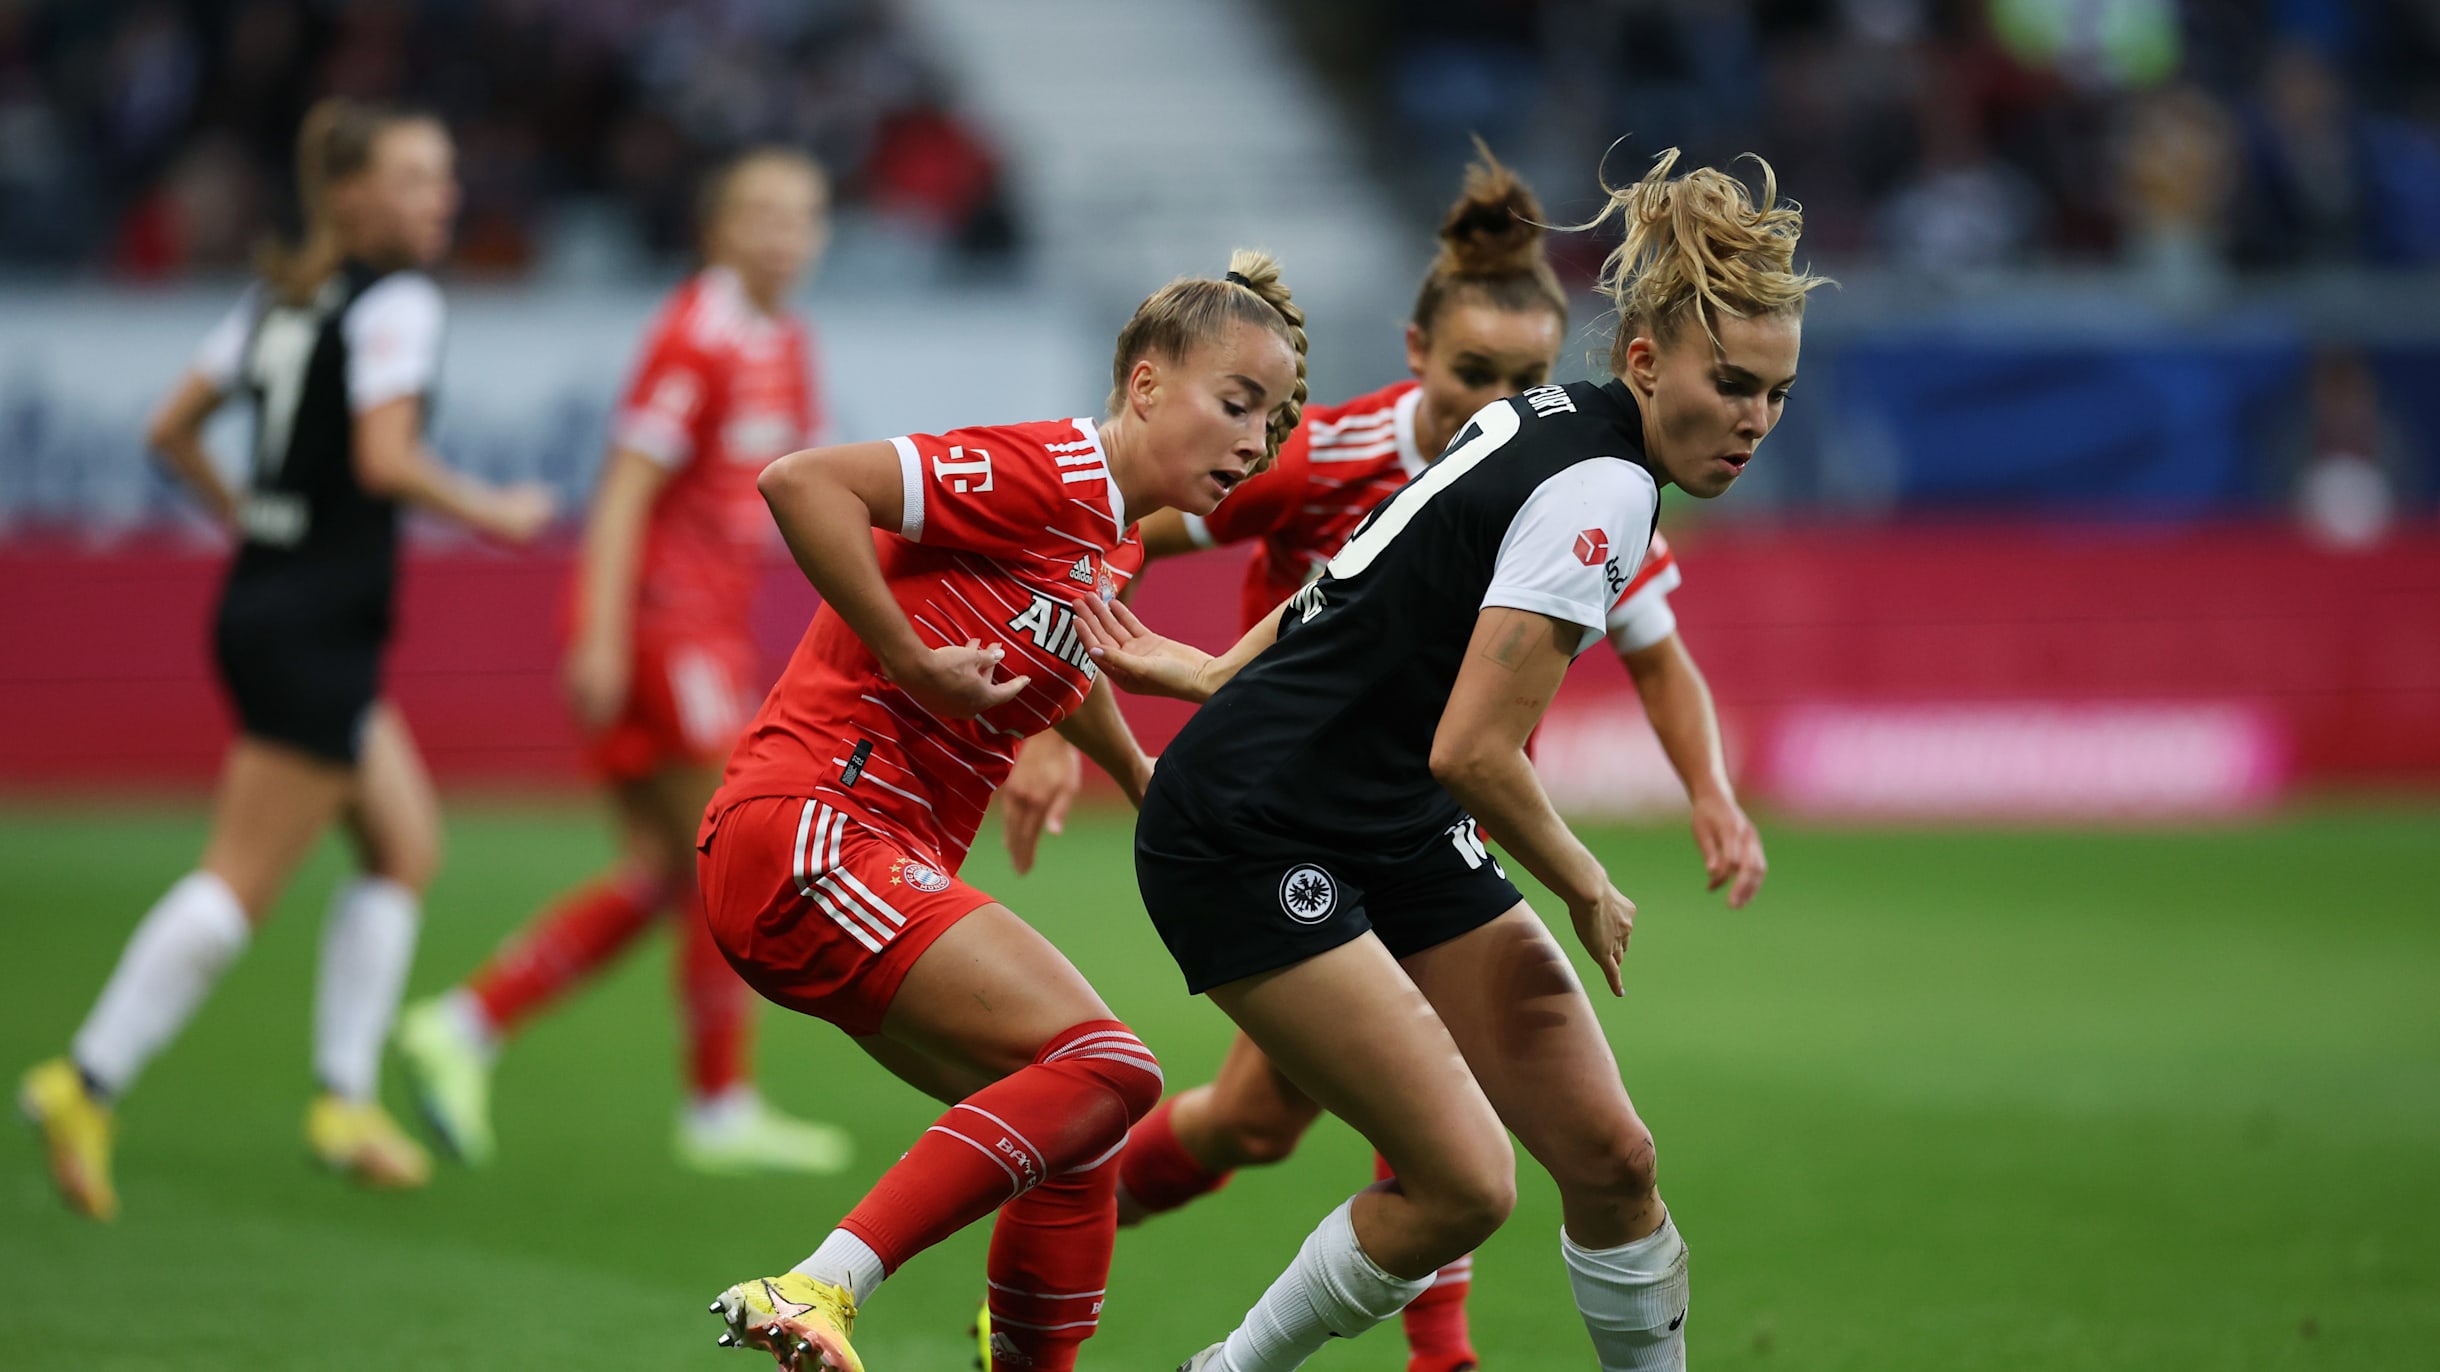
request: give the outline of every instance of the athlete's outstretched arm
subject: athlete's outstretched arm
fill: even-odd
[[[633,606],[646,528],[655,499],[673,474],[668,466],[632,448],[614,447],[609,454],[589,511],[580,552],[578,623],[563,666],[563,685],[578,721],[589,730],[600,730],[619,715],[630,688]]]
[[[550,520],[555,502],[548,488],[536,483],[495,486],[450,470],[426,449],[421,438],[422,401],[418,395],[401,395],[357,412],[353,421],[354,464],[358,482],[370,494],[415,505],[505,541],[523,543],[537,536]]]
[[[1534,875],[1567,903],[1573,924],[1587,951],[1601,964],[1613,994],[1624,995],[1620,964],[1632,927],[1635,905],[1614,888],[1601,864],[1571,832],[1551,804],[1525,752],[1525,744],[1556,693],[1583,632],[1580,627],[1536,612],[1494,605],[1481,611],[1432,744],[1428,766],[1436,779]]]
[[[226,394],[201,375],[189,371],[164,400],[147,427],[146,444],[163,459],[172,472],[192,489],[215,519],[225,526],[234,526],[238,512],[238,497],[214,468],[200,438],[204,424],[226,399]]]
[[[1227,653],[1212,655],[1149,631],[1125,603],[1106,603],[1089,596],[1073,600],[1078,628],[1091,655],[1115,684],[1133,693],[1168,696],[1200,704],[1213,694],[1276,639],[1279,620],[1286,604],[1259,619]]]
[[[1664,751],[1688,792],[1692,808],[1692,829],[1713,891],[1728,884],[1727,904],[1731,909],[1744,907],[1763,885],[1768,865],[1758,832],[1738,804],[1725,765],[1717,714],[1707,682],[1679,635],[1673,631],[1654,644],[1618,654],[1633,680]]]
[[[1135,738],[1115,700],[1115,694],[1106,679],[1096,679],[1079,708],[1056,726],[1058,733],[1085,754],[1120,784],[1132,803],[1140,805],[1154,765]]]
[[[899,530],[905,503],[902,467],[896,447],[883,441],[802,450],[772,462],[758,478],[758,487],[798,565],[822,597],[856,633],[891,679],[926,709],[945,718],[968,718],[1015,698],[1031,678],[991,679],[1005,650],[973,642],[932,647],[924,643],[890,591],[872,539],[871,529]]]

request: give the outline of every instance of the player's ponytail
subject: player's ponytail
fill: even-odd
[[[1740,318],[1802,313],[1808,294],[1830,280],[1794,267],[1794,253],[1803,228],[1800,207],[1778,201],[1775,173],[1766,160],[1749,154],[1762,173],[1758,200],[1742,181],[1716,168],[1703,167],[1672,178],[1680,152],[1672,147],[1658,156],[1650,172],[1632,185],[1607,189],[1610,199],[1599,215],[1579,228],[1593,228],[1616,214],[1625,221],[1625,239],[1604,262],[1597,288],[1614,302],[1619,321],[1611,358],[1612,372],[1624,374],[1627,348],[1638,335],[1665,342],[1691,317],[1717,345],[1716,318],[1722,314]]]
[[[315,103],[304,116],[297,138],[295,168],[300,233],[294,242],[268,241],[256,252],[255,271],[284,304],[306,305],[343,260],[346,251],[330,208],[331,188],[368,168],[380,135],[391,125],[418,117],[403,111],[330,96]]]
[[[1225,279],[1179,277],[1146,299],[1120,333],[1114,355],[1110,411],[1116,414],[1123,404],[1128,375],[1137,360],[1153,354],[1172,361],[1183,358],[1194,345],[1215,338],[1227,323],[1240,320],[1264,326],[1290,345],[1296,359],[1296,376],[1291,397],[1268,419],[1268,450],[1254,472],[1267,469],[1299,422],[1308,395],[1306,318],[1283,281],[1279,261],[1261,250],[1240,249],[1233,251]]]
[[[1461,193],[1449,209],[1439,231],[1440,248],[1419,289],[1411,322],[1428,333],[1445,307],[1456,299],[1477,301],[1509,314],[1544,307],[1565,324],[1569,300],[1547,257],[1542,207],[1532,190],[1477,137],[1477,160],[1468,167]]]

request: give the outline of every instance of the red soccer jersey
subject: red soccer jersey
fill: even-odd
[[[1415,411],[1420,399],[1419,384],[1410,378],[1336,406],[1308,408],[1271,469],[1235,488],[1208,517],[1186,519],[1189,532],[1206,547],[1258,538],[1261,542],[1247,569],[1241,595],[1241,628],[1248,628],[1302,587],[1339,548],[1368,513],[1425,467],[1430,459],[1415,446]]]
[[[710,815],[738,801],[767,796],[820,798],[946,872],[957,871],[1021,740],[1062,720],[1080,705],[1097,672],[1074,629],[1070,598],[1090,592],[1108,597],[1141,566],[1141,554],[1091,420],[1079,418],[894,438],[903,470],[905,518],[900,531],[874,533],[885,577],[921,640],[936,647],[980,640],[1006,647],[1003,675],[1029,675],[1033,680],[1017,698],[974,719],[946,722],[932,716],[884,677],[874,656],[830,607],[819,609],[794,655],[733,755]]]
[[[747,636],[750,604],[771,525],[755,481],[769,461],[812,442],[820,424],[811,371],[813,347],[808,329],[792,315],[762,315],[748,299],[733,272],[716,267],[699,273],[674,291],[650,327],[642,356],[613,427],[613,441],[672,469],[650,512],[638,579],[635,636]]]

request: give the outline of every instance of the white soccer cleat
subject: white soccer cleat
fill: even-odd
[[[1179,1366],[1177,1372],[1211,1372],[1221,1366],[1221,1357],[1225,1343],[1215,1343],[1195,1355]]]
[[[781,1173],[827,1176],[845,1172],[855,1155],[852,1137],[844,1130],[826,1123],[796,1119],[771,1107],[754,1091],[739,1088],[712,1104],[685,1107],[680,1114],[674,1147],[680,1163],[692,1171],[713,1175]]]

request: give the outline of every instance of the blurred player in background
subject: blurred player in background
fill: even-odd
[[[618,818],[621,857],[610,871],[561,897],[458,988],[406,1011],[399,1043],[428,1119],[451,1152],[473,1166],[492,1159],[491,1072],[502,1042],[539,1011],[591,979],[666,914],[675,915],[675,987],[684,1021],[689,1097],[676,1129],[677,1157],[695,1170],[833,1172],[847,1165],[851,1141],[837,1128],[790,1119],[766,1105],[749,1080],[755,997],[723,959],[702,918],[693,862],[694,833],[764,678],[748,620],[770,526],[754,481],[770,460],[815,441],[820,424],[808,328],[785,308],[789,294],[819,256],[826,233],[828,185],[817,165],[794,151],[763,149],[744,154],[706,181],[701,208],[705,267],[675,291],[653,323],[619,417],[588,521],[577,574],[564,684]]]
[[[706,913],[722,948],[756,988],[776,1002],[835,1023],[884,1066],[950,1106],[796,1270],[730,1287],[713,1307],[730,1325],[720,1342],[768,1348],[785,1368],[861,1368],[848,1342],[857,1309],[906,1260],[997,1209],[988,1267],[995,1358],[1003,1367],[1065,1372],[1098,1322],[1116,1230],[1117,1157],[1129,1127],[1161,1097],[1158,1062],[1061,953],[1021,918],[956,876],[1018,741],[1055,727],[1137,797],[1152,769],[1078,640],[1072,599],[1114,596],[1134,519],[1169,506],[1208,513],[1234,485],[1273,461],[1305,398],[1303,318],[1267,254],[1238,252],[1225,279],[1178,279],[1146,299],[1118,338],[1108,416],[973,429],[804,451],[775,463],[760,483],[783,535],[823,601],[795,656],[740,744],[699,838]]]
[[[1564,1222],[1561,1251],[1579,1311],[1604,1372],[1662,1372],[1685,1367],[1688,1253],[1657,1190],[1654,1142],[1621,1085],[1616,1060],[1569,960],[1483,843],[1484,828],[1567,904],[1572,926],[1616,996],[1635,908],[1551,807],[1525,748],[1573,658],[1597,640],[1647,552],[1664,484],[1704,499],[1725,494],[1777,421],[1796,372],[1805,295],[1822,283],[1791,263],[1802,222],[1764,166],[1760,194],[1710,167],[1673,177],[1674,149],[1642,181],[1611,193],[1628,231],[1601,278],[1620,315],[1605,384],[1540,385],[1472,416],[1438,464],[1377,507],[1315,581],[1218,658],[1152,635],[1121,605],[1079,601],[1089,652],[1117,684],[1205,702],[1169,747],[1141,805],[1135,857],[1147,909],[1195,993],[1206,993],[1305,1091],[1374,1142],[1397,1174],[1332,1211],[1233,1333],[1189,1359],[1180,1372],[1281,1372],[1395,1314],[1504,1222],[1515,1200],[1512,1130],[1558,1185]]]
[[[1440,228],[1440,252],[1422,283],[1405,335],[1411,378],[1337,406],[1310,408],[1273,469],[1244,483],[1205,518],[1163,511],[1140,525],[1148,561],[1226,543],[1259,540],[1240,598],[1248,630],[1319,573],[1364,516],[1438,457],[1466,419],[1484,406],[1546,383],[1565,338],[1568,299],[1546,259],[1541,207],[1529,188],[1485,150]],[[1667,597],[1681,576],[1665,541],[1655,535],[1650,555],[1611,605],[1606,631],[1692,801],[1694,837],[1714,889],[1729,883],[1728,904],[1742,908],[1760,887],[1766,869],[1762,845],[1729,783],[1709,687],[1678,635]],[[1175,1208],[1223,1186],[1235,1168],[1284,1161],[1321,1111],[1240,1032],[1217,1078],[1166,1100],[1132,1130],[1122,1161],[1120,1205],[1124,1224]],[[1020,872],[1030,867],[1041,829],[1064,810],[1080,779],[1073,751],[1053,734],[1029,740],[1006,789],[1006,834]],[[1450,1265],[1402,1313],[1413,1372],[1454,1372],[1477,1365],[1465,1312],[1471,1256]]]
[[[333,99],[308,112],[296,148],[303,241],[264,256],[261,277],[210,335],[150,426],[149,441],[240,541],[214,627],[217,668],[240,722],[215,795],[211,832],[198,867],[163,895],[141,922],[66,1057],[39,1065],[24,1078],[20,1105],[44,1135],[54,1176],[75,1209],[105,1219],[117,1210],[111,1175],[112,1106],[149,1060],[179,1032],[273,906],[294,868],[333,820],[343,821],[361,870],[334,893],[324,934],[316,998],[313,1065],[320,1090],[306,1116],[307,1143],[319,1161],[374,1186],[416,1186],[428,1179],[429,1159],[377,1104],[378,1065],[417,940],[421,895],[437,864],[439,815],[427,774],[402,717],[382,696],[382,665],[392,626],[401,503],[415,505],[505,540],[527,541],[549,521],[552,501],[541,487],[494,488],[449,472],[421,441],[439,362],[444,303],[424,269],[447,253],[458,197],[451,138],[435,119]],[[200,439],[206,418],[240,391],[255,410],[256,435],[247,485],[233,490],[216,472]]]

